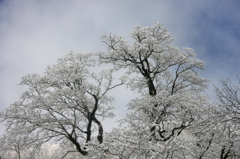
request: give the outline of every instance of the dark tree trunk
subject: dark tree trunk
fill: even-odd
[[[75,145],[78,152],[79,152],[84,156],[88,155],[88,152],[83,150],[82,151],[80,144],[75,140],[77,139],[74,139],[69,133],[68,137],[71,142]]]

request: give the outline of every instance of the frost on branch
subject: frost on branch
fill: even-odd
[[[113,76],[114,69],[106,69],[98,72],[93,72],[89,71],[96,65],[95,57],[91,54],[71,53],[62,58],[60,58],[56,64],[47,68],[43,76],[36,74],[30,74],[22,78],[20,85],[24,85],[28,86],[28,90],[23,93],[18,101],[13,104],[1,113],[1,119],[6,122],[7,129],[6,133],[13,132],[20,134],[33,134],[36,142],[46,142],[54,138],[57,142],[70,143],[76,148],[74,149],[83,155],[87,155],[89,153],[84,149],[83,144],[92,140],[93,136],[93,133],[97,134],[97,141],[100,145],[103,141],[103,126],[100,119],[109,118],[113,117],[112,106],[113,97],[107,95],[107,92],[115,87],[123,84],[124,79],[118,80],[118,83],[115,82]]]
[[[79,54],[71,52],[67,56],[60,58],[56,64],[48,67],[44,75],[33,74],[23,77],[20,84],[28,86],[28,90],[23,93],[20,99],[5,110],[0,115],[1,121],[5,121],[7,128],[6,133],[15,134],[24,137],[24,134],[31,134],[31,142],[37,145],[53,139],[61,144],[66,151],[62,156],[67,158],[70,152],[77,152],[85,158],[106,158],[117,159],[121,158],[142,159],[149,158],[153,159],[164,158],[190,159],[195,158],[201,159],[206,158],[239,158],[240,138],[239,128],[239,86],[233,86],[226,81],[222,81],[222,88],[216,88],[218,103],[210,103],[208,97],[203,94],[208,84],[208,80],[199,76],[199,71],[203,70],[205,63],[197,58],[193,49],[185,47],[181,48],[173,44],[173,38],[164,25],[156,23],[148,27],[136,26],[129,35],[134,41],[129,44],[124,37],[111,34],[103,35],[101,39],[107,45],[107,52],[101,52],[97,54]],[[127,115],[119,121],[120,125],[108,133],[104,133],[104,127],[101,122],[102,119],[113,117],[112,106],[113,97],[109,96],[110,90],[124,84],[139,95],[127,104],[128,111]],[[103,65],[111,68],[100,69]],[[96,67],[99,61],[102,66]],[[116,78],[122,72],[123,76]],[[9,139],[14,139],[11,134]]]
[[[134,40],[133,44],[128,44],[123,37],[114,36],[111,34],[102,36],[102,41],[108,46],[108,53],[100,53],[99,57],[103,63],[111,63],[118,69],[124,68],[129,75],[129,79],[128,86],[134,91],[138,91],[141,97],[137,99],[132,100],[128,106],[132,112],[125,121],[129,124],[130,127],[138,127],[138,131],[142,129],[135,124],[136,123],[142,127],[149,127],[151,139],[158,141],[166,141],[175,136],[178,135],[192,123],[197,118],[196,111],[202,112],[204,108],[204,102],[206,98],[200,94],[207,86],[208,80],[199,76],[196,69],[204,69],[204,62],[195,58],[196,55],[192,49],[188,48],[180,48],[174,45],[173,44],[171,35],[163,25],[156,22],[154,26],[146,27],[136,26],[129,36]]]
[[[219,152],[221,158],[239,158],[240,156],[239,148],[240,148],[240,115],[240,80],[238,76],[237,75],[237,79],[236,84],[232,84],[230,80],[228,79],[224,80],[222,79],[220,80],[221,86],[219,87],[215,87],[216,96],[218,100],[216,104],[219,108],[215,115],[218,131],[218,136],[216,140],[219,146],[220,151]]]

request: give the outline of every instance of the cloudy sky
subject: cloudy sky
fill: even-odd
[[[240,75],[240,1],[238,0],[176,0],[88,0],[0,0],[0,80],[1,84],[0,91],[0,111],[18,99],[24,88],[17,85],[20,81],[21,77],[29,73],[35,73],[42,74],[47,66],[55,63],[58,58],[63,56],[72,50],[78,52],[86,53],[89,52],[106,51],[106,45],[99,40],[101,35],[107,33],[111,33],[123,36],[127,36],[136,25],[150,26],[157,22],[164,23],[175,39],[174,43],[181,47],[189,47],[194,49],[197,54],[197,58],[201,59],[206,62],[206,67],[204,71],[200,71],[201,76],[210,79],[212,84],[218,85],[218,80],[222,78],[229,78],[233,81],[236,81],[236,75]],[[126,95],[123,92],[120,97],[118,92],[116,107],[117,105],[116,113],[117,117],[121,117],[125,115],[124,106],[128,99],[134,96],[133,94]],[[114,119],[108,122],[108,131],[113,124]],[[213,96],[212,87],[209,87],[208,93]],[[0,133],[4,129],[1,124]]]

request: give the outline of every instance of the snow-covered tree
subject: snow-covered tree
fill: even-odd
[[[113,101],[113,97],[107,95],[107,92],[115,87],[123,84],[124,78],[117,80],[118,83],[115,82],[113,76],[114,69],[106,69],[99,71],[95,68],[96,62],[95,57],[91,54],[71,53],[62,58],[60,58],[56,64],[47,68],[43,76],[36,74],[30,74],[23,77],[20,85],[28,86],[28,90],[24,92],[19,100],[8,107],[0,114],[1,120],[6,122],[7,132],[10,132],[14,134],[29,134],[33,135],[36,142],[41,142],[43,143],[53,139],[58,142],[68,144],[72,147],[75,147],[75,150],[83,155],[88,155],[87,148],[83,146],[92,139],[93,133],[97,134],[97,140],[100,145],[103,141],[103,134],[104,130],[100,119],[109,118],[113,117],[111,102]],[[73,150],[69,150],[71,153]]]
[[[154,159],[165,158],[191,159],[216,158],[224,159],[231,158],[239,158],[239,121],[240,117],[239,104],[239,87],[230,85],[227,81],[222,81],[223,88],[216,88],[218,103],[210,103],[204,92],[207,87],[208,80],[199,76],[198,71],[204,69],[204,62],[197,58],[192,48],[180,48],[173,44],[173,38],[164,25],[155,22],[155,25],[147,27],[136,26],[130,34],[131,42],[127,42],[123,37],[110,34],[102,36],[102,40],[107,46],[107,52],[100,52],[96,54],[82,54],[72,52],[58,60],[56,64],[48,67],[43,75],[33,74],[23,77],[20,84],[28,86],[28,90],[22,94],[19,100],[0,113],[0,119],[6,123],[6,135],[15,141],[9,140],[8,146],[18,142],[23,145],[22,149],[13,149],[20,154],[25,154],[24,146],[31,145],[45,145],[38,148],[37,157],[48,158],[70,157],[74,158],[139,159],[149,158]],[[128,112],[124,118],[119,121],[120,126],[109,132],[104,132],[104,126],[101,121],[106,118],[114,117],[112,102],[114,98],[108,94],[110,90],[125,84],[130,90],[138,93],[138,97],[132,100],[127,104]],[[31,135],[31,140],[22,143],[25,134]],[[56,141],[53,147],[43,143]],[[97,64],[103,64],[109,68],[102,69]],[[58,156],[50,154],[54,151],[59,152]],[[118,72],[123,72],[124,76],[119,77]],[[17,134],[14,139],[13,134]]]
[[[140,93],[140,97],[131,101],[128,105],[130,111],[127,116],[122,122],[126,123],[130,129],[129,131],[132,137],[136,137],[135,141],[139,138],[144,138],[144,143],[149,142],[157,143],[161,146],[167,146],[159,144],[159,142],[166,142],[179,135],[201,117],[202,113],[206,110],[206,97],[200,93],[207,87],[208,80],[199,76],[196,69],[203,69],[205,64],[200,60],[195,58],[196,55],[192,49],[188,48],[179,48],[172,43],[172,37],[165,27],[161,23],[157,23],[153,26],[147,27],[136,26],[130,34],[130,37],[134,39],[132,44],[128,44],[125,38],[116,36],[111,34],[102,36],[103,42],[107,44],[108,52],[99,54],[100,60],[103,63],[112,63],[116,69],[125,69],[129,76],[128,86],[134,91],[138,91]],[[146,151],[149,155],[149,151],[156,152],[155,150],[150,148],[152,146],[148,146]]]
[[[240,154],[239,150],[240,146],[240,80],[238,76],[237,78],[237,82],[236,84],[232,84],[228,79],[226,80],[220,80],[221,84],[221,87],[215,87],[215,90],[217,98],[218,99],[217,104],[219,108],[219,110],[217,113],[218,119],[217,117],[218,122],[221,127],[219,126],[220,131],[218,140],[215,141],[219,144],[220,157],[221,159],[232,158],[240,158]]]
[[[21,135],[17,134],[14,134],[10,132],[8,134],[4,134],[0,139],[0,144],[1,142],[0,149],[5,157],[6,154],[10,155],[11,153],[12,157],[10,158],[16,158],[12,156],[16,156],[17,159],[21,159],[22,158],[27,159],[34,158],[35,152],[37,149],[39,145],[35,145],[31,143],[32,139],[30,135],[30,134]],[[27,153],[27,156],[25,155],[26,156],[23,155]]]

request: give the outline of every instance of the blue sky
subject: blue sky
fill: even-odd
[[[0,0],[0,79],[1,83],[0,94],[0,111],[18,99],[21,93],[25,88],[17,85],[20,81],[21,77],[29,73],[37,73],[42,74],[47,66],[55,63],[58,58],[63,56],[72,50],[83,53],[88,52],[106,51],[106,46],[100,40],[100,36],[105,33],[111,33],[123,36],[127,36],[135,25],[149,26],[157,22],[164,23],[175,40],[174,42],[177,46],[193,48],[197,54],[197,57],[206,62],[206,70],[198,72],[204,77],[210,79],[212,84],[219,85],[218,79],[230,78],[232,81],[236,81],[236,75],[240,75],[240,5],[240,0],[136,0],[90,0],[86,1],[82,0],[26,0],[22,1],[16,0]],[[117,117],[107,123],[110,125],[116,125],[113,121],[118,118],[124,116],[126,112],[124,106],[135,95],[130,93],[119,96],[118,88],[116,91],[116,113]],[[214,96],[211,85],[207,92],[210,96]],[[1,124],[0,133],[4,129]]]

